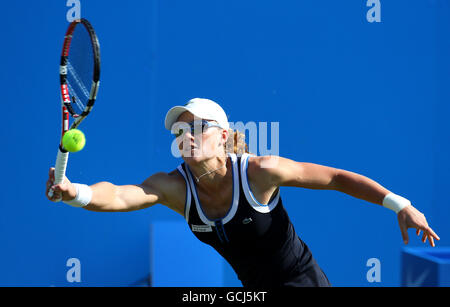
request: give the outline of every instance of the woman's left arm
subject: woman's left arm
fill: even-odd
[[[400,196],[394,194],[373,180],[360,174],[344,170],[311,163],[298,162],[285,158],[273,156],[260,157],[259,165],[266,173],[270,174],[272,184],[276,186],[290,186],[307,188],[312,189],[335,190],[363,200],[390,208],[396,212],[399,225],[405,245],[409,240],[407,229],[415,227],[417,236],[423,230],[422,243],[428,238],[431,246],[435,247],[434,239],[440,240],[436,233],[430,228],[424,215],[411,205],[408,200]]]

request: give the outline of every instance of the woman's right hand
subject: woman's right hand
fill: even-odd
[[[55,170],[52,166],[49,171],[49,177],[46,183],[46,197],[51,201],[55,202],[63,200],[63,201],[67,201],[71,200],[75,198],[77,193],[75,186],[69,181],[67,177],[64,177],[63,183],[54,185],[55,176],[54,175]],[[49,193],[50,189],[53,191],[53,195],[50,198]]]

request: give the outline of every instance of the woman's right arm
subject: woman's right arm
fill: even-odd
[[[90,186],[93,192],[91,202],[83,208],[90,211],[103,212],[126,212],[148,208],[158,203],[164,203],[164,197],[161,190],[157,188],[159,184],[155,181],[161,181],[163,176],[168,174],[158,173],[149,178],[143,183],[139,185],[123,185],[119,186],[108,182],[100,182]]]
[[[153,175],[140,184],[136,185],[123,185],[119,186],[108,182],[100,182],[90,186],[92,190],[92,198],[88,205],[82,208],[87,210],[99,212],[125,212],[148,208],[158,203],[166,205],[168,203],[166,195],[169,191],[165,191],[166,187],[170,187],[173,180],[169,174],[160,172]],[[54,201],[61,196],[63,201],[69,201],[75,198],[76,194],[76,190],[73,184],[66,178],[62,184],[53,185],[54,177],[54,168],[50,168],[49,177],[47,183],[46,194],[48,199]],[[54,196],[49,198],[48,192],[51,187],[54,191]]]

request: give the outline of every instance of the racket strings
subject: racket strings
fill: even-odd
[[[90,95],[90,92],[82,81],[80,77],[75,70],[70,62],[71,61],[68,61],[67,66],[69,72],[72,76],[74,80],[81,90],[81,92],[83,95],[85,99],[89,99]]]
[[[74,103],[77,107],[77,108],[75,112],[79,114],[84,110],[86,106],[83,102],[84,101],[88,102],[89,98],[89,93],[87,89],[83,83],[82,83],[81,79],[77,77],[76,71],[73,68],[69,61],[67,64],[68,70],[76,84],[81,90],[82,91],[76,91],[69,80],[67,80],[67,84],[69,91],[69,92],[72,96],[71,98],[72,106]],[[83,94],[82,98],[78,95],[79,93]]]
[[[67,82],[70,98],[71,96],[71,104],[76,114],[81,114],[85,109],[90,99],[90,89],[93,81],[94,59],[94,53],[90,35],[84,25],[80,24],[76,26],[73,34],[67,61]]]

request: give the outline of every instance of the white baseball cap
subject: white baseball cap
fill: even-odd
[[[191,113],[195,116],[207,120],[212,120],[216,121],[221,128],[229,130],[228,118],[227,118],[226,114],[220,105],[213,101],[209,99],[199,98],[194,98],[189,100],[187,104],[183,106],[176,106],[171,108],[167,113],[165,119],[165,129],[171,130],[172,126],[183,112],[187,111]]]

